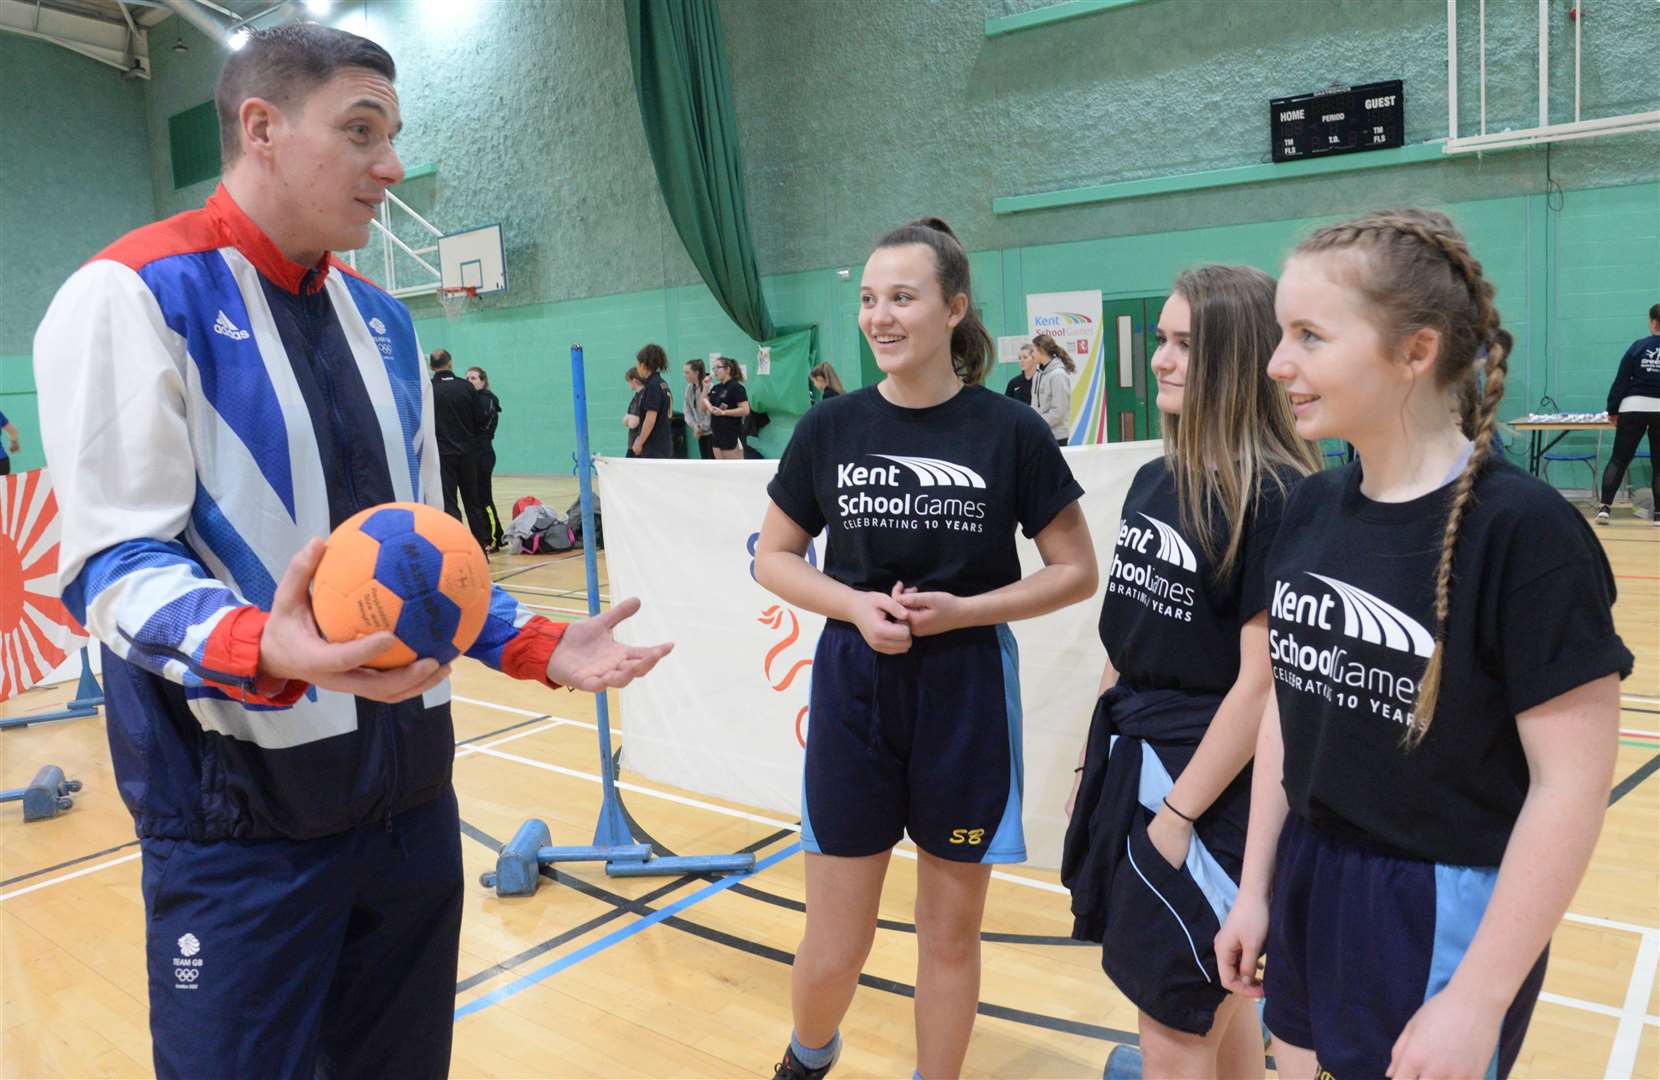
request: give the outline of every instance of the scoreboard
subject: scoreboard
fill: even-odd
[[[1404,98],[1401,79],[1360,85],[1333,87],[1311,93],[1270,100],[1273,161],[1278,162],[1402,146],[1404,135]]]

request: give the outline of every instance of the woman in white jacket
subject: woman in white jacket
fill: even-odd
[[[1071,356],[1048,335],[1040,334],[1033,339],[1032,344],[1038,351],[1041,362],[1033,376],[1032,405],[1047,422],[1059,445],[1067,446],[1070,435],[1070,420],[1072,409],[1072,376],[1076,366]]]

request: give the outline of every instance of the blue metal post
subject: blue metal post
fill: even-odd
[[[589,440],[584,351],[580,343],[571,346],[571,367],[577,446],[577,473],[579,485],[588,609],[590,617],[600,613],[592,486],[592,460]],[[602,690],[596,694],[596,713],[599,738],[600,774],[602,778],[602,807],[593,842],[594,846],[607,848],[633,845],[635,841],[628,827],[615,789],[607,694]]]
[[[78,718],[96,715],[104,700],[100,687],[91,670],[90,653],[87,647],[81,649],[82,668],[75,696],[64,709],[0,720],[0,730],[8,730],[38,723]]]
[[[496,889],[498,896],[520,896],[534,894],[541,880],[540,868],[561,861],[604,861],[608,877],[651,876],[705,873],[747,873],[756,866],[754,853],[653,857],[650,845],[637,843],[631,833],[615,783],[612,744],[606,692],[600,690],[595,697],[603,797],[592,847],[558,847],[547,844],[551,837],[547,825],[536,819],[526,821],[512,840],[499,851],[497,869],[481,876],[483,886]],[[571,346],[571,365],[577,448],[574,458],[579,485],[589,617],[600,614],[596,536],[583,347],[578,344]]]

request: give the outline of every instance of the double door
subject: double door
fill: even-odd
[[[1156,383],[1149,366],[1156,347],[1156,321],[1167,297],[1161,296],[1103,301],[1102,311],[1101,374],[1106,386],[1103,426],[1097,428],[1102,437],[1092,441],[1119,442],[1160,438],[1160,415],[1156,405]]]

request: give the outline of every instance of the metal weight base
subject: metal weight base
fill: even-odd
[[[40,768],[27,787],[0,792],[0,803],[15,801],[22,802],[25,823],[54,818],[73,807],[73,795],[82,789],[81,780],[67,779],[61,768],[55,765],[47,765]]]
[[[528,819],[498,855],[497,870],[481,875],[481,883],[501,897],[533,895],[541,880],[541,867],[559,862],[604,862],[608,877],[669,876],[700,873],[749,873],[757,862],[754,853],[653,857],[649,845],[638,843],[629,830],[615,782],[607,698],[603,691],[595,694],[602,792],[602,802],[592,846],[553,847],[548,826],[538,819]],[[592,462],[588,431],[584,355],[582,345],[571,346],[572,381],[577,440],[576,473],[579,481],[589,617],[600,613],[592,486]]]

